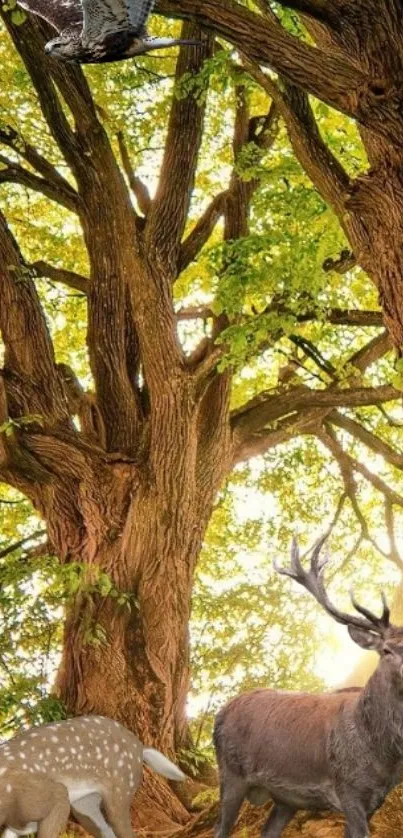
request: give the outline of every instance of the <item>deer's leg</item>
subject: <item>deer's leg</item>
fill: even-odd
[[[68,794],[66,788],[60,784],[55,804],[47,816],[39,822],[37,834],[38,838],[58,838],[59,835],[66,830],[67,825],[70,812],[70,804]]]
[[[262,829],[261,838],[280,838],[283,830],[288,823],[293,817],[296,810],[285,804],[280,803],[274,805],[267,820],[266,821]]]
[[[369,834],[368,815],[364,805],[360,800],[352,797],[350,791],[350,795],[346,794],[339,794],[339,798],[341,803],[341,808],[346,818],[345,838],[369,838]]]
[[[131,819],[130,804],[127,800],[110,795],[105,795],[102,800],[106,819],[110,825],[117,838],[134,838],[134,832],[132,826]]]
[[[247,789],[243,780],[227,774],[225,778],[220,784],[220,817],[215,829],[214,838],[228,838],[237,818],[243,801],[246,795]]]
[[[99,793],[94,792],[74,802],[71,807],[73,814],[77,820],[84,829],[97,838],[115,838],[114,832],[103,816],[101,809],[101,803],[102,799]]]

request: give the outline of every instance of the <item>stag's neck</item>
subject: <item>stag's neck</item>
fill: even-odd
[[[388,764],[400,762],[403,758],[403,684],[400,680],[391,678],[389,673],[385,673],[381,663],[363,689],[357,702],[355,713],[357,721],[371,747],[375,749],[378,758]]]

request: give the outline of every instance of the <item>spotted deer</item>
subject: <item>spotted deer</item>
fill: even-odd
[[[183,772],[157,750],[144,747],[138,738],[116,721],[101,716],[83,716],[32,728],[16,736],[0,746],[0,828],[6,826],[4,838],[9,838],[37,831],[40,838],[56,838],[65,826],[70,808],[78,821],[93,835],[103,838],[133,838],[130,811],[132,799],[142,779],[143,763],[167,778],[176,781],[185,780]]]
[[[275,566],[277,571],[290,577],[304,587],[336,621],[346,626],[353,641],[365,649],[376,650],[380,656],[377,668],[366,686],[318,694],[260,689],[236,697],[219,711],[215,719],[214,740],[220,775],[220,816],[214,838],[228,838],[244,798],[257,805],[271,798],[274,804],[262,831],[262,838],[277,838],[298,809],[341,811],[346,817],[345,838],[369,838],[369,818],[382,803],[389,791],[403,780],[403,629],[391,625],[389,610],[383,593],[383,613],[379,618],[351,598],[357,614],[344,613],[332,604],[325,589],[324,570],[327,560],[320,556],[324,538],[313,549],[309,571],[302,568],[297,543],[293,542],[290,568]]]
[[[35,774],[28,774],[24,771],[1,765],[0,770],[0,830],[6,825],[2,838],[15,838],[16,833],[25,834],[37,831],[39,838],[53,838],[66,828],[70,811],[70,805],[68,793],[64,785],[41,775]]]

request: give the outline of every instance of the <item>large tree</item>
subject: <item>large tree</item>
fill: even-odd
[[[224,0],[163,0],[158,11],[192,18],[183,24],[183,36],[200,38],[203,46],[181,49],[174,72],[176,93],[170,87],[155,115],[162,125],[150,128],[146,146],[157,136],[164,149],[141,178],[133,163],[139,153],[129,119],[136,73],[116,78],[108,68],[88,77],[79,69],[47,58],[42,47],[51,30],[37,19],[20,20],[8,8],[4,12],[3,62],[21,60],[6,78],[18,84],[2,107],[0,129],[3,212],[0,216],[0,325],[5,355],[0,379],[1,479],[27,496],[46,523],[49,545],[62,564],[83,563],[90,574],[100,568],[111,578],[114,596],[86,590],[68,607],[57,689],[69,712],[99,712],[119,719],[168,752],[188,744],[185,705],[189,680],[188,628],[195,566],[217,495],[235,466],[301,435],[314,435],[339,465],[344,485],[336,518],[347,499],[357,516],[364,539],[373,538],[357,498],[357,481],[366,480],[382,497],[389,540],[388,555],[401,566],[394,535],[394,512],[403,502],[397,489],[345,448],[350,437],[380,456],[392,471],[403,469],[398,433],[386,414],[359,411],[398,399],[384,356],[402,343],[403,305],[400,289],[401,237],[400,70],[403,35],[397,0],[384,0],[382,14],[366,0],[290,0],[282,5],[301,11],[301,21],[286,15],[281,23],[269,3],[258,0],[252,9]],[[266,177],[284,123],[295,154],[319,193],[311,191],[299,170],[280,170],[290,219],[295,201],[312,201],[304,230],[305,277],[294,282],[296,231],[291,223],[282,245],[272,237],[278,197]],[[86,300],[89,375],[79,378],[74,363],[83,364],[76,346],[62,362],[55,329],[50,327],[48,290],[57,284]],[[333,150],[318,131],[324,112],[312,110],[307,92],[357,120],[371,169],[349,166],[350,124],[340,119],[336,130],[347,139]],[[310,225],[322,214],[334,231],[336,217],[341,227],[331,241],[349,241],[352,249],[314,274],[312,255],[319,241]],[[362,279],[363,305],[353,305],[354,293],[339,278],[357,262],[379,288],[389,333],[382,328],[382,316]],[[233,147],[220,168],[227,180],[220,188],[206,174],[216,129],[227,137],[231,126]],[[123,100],[119,120],[109,117],[101,103],[103,78]],[[216,71],[227,83],[214,88],[213,119],[209,110],[209,80]],[[243,365],[256,370],[248,393],[238,386]],[[240,52],[220,52],[216,37],[224,38]],[[206,267],[203,255],[212,239],[217,244]],[[195,182],[206,198],[190,203]],[[181,327],[194,322],[205,324],[196,333]],[[41,241],[47,225],[52,230],[43,253]],[[163,75],[172,76],[172,60],[165,59]],[[91,629],[99,633],[100,643],[87,642]],[[266,65],[280,74],[278,80],[261,69]],[[328,276],[339,279],[336,292]]]

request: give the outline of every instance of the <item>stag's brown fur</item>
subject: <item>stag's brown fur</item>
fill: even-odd
[[[346,625],[353,640],[364,648],[378,651],[380,659],[377,669],[365,688],[350,688],[320,695],[276,691],[263,689],[233,699],[216,715],[214,740],[220,772],[221,810],[215,838],[228,838],[242,802],[246,797],[253,803],[261,803],[271,797],[275,804],[262,832],[263,838],[279,838],[285,826],[298,809],[331,809],[343,812],[346,817],[346,838],[369,838],[368,820],[389,793],[403,778],[403,629],[389,625],[389,612],[386,601],[380,619],[354,602],[360,616],[347,614],[338,610],[328,599],[323,580],[324,560],[319,558],[320,542],[312,557],[310,570],[306,572],[301,565],[297,548],[294,543],[290,568],[282,571],[307,588],[334,619]]]

